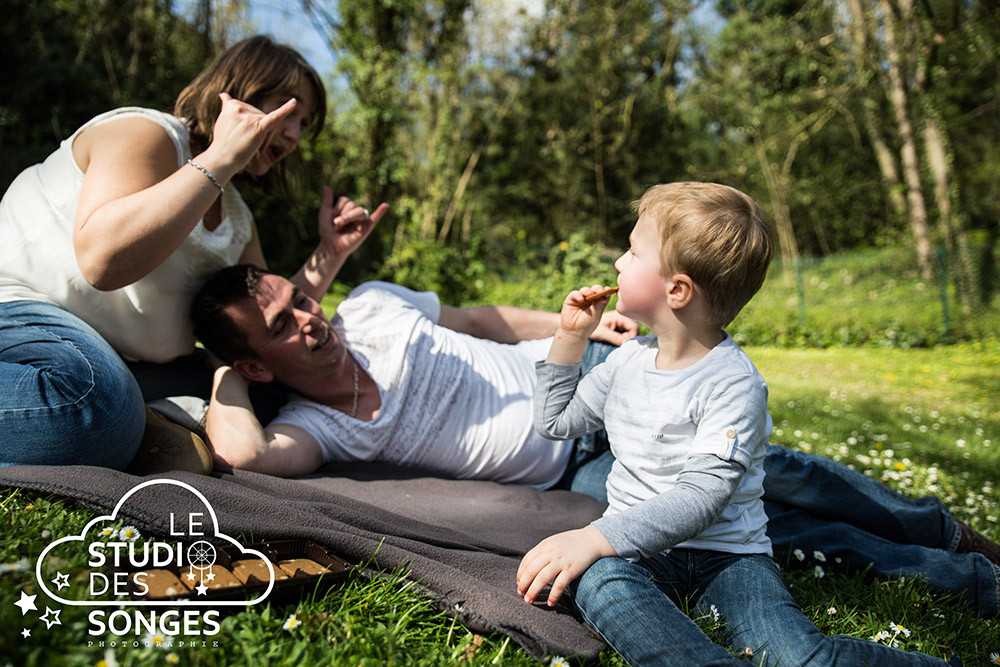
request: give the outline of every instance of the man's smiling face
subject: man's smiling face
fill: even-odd
[[[257,353],[257,359],[237,362],[236,368],[252,379],[265,382],[275,379],[295,388],[314,378],[326,376],[340,369],[349,359],[348,350],[317,302],[303,293],[287,279],[273,274],[264,274],[259,283],[255,300],[245,299],[226,308],[226,312],[239,329],[245,333],[249,347]],[[264,377],[254,377],[252,372],[245,372],[252,364],[264,372]]]

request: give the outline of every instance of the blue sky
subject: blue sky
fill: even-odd
[[[332,74],[335,63],[334,58],[323,37],[316,28],[302,7],[300,0],[249,0],[250,18],[254,28],[246,35],[260,33],[271,35],[276,41],[291,46],[300,52],[315,69],[324,77]],[[194,16],[197,0],[175,0],[175,6],[181,15]],[[328,6],[336,5],[334,2],[317,0],[317,4]]]
[[[280,42],[296,48],[323,77],[333,72],[334,65],[334,57],[322,36],[304,11],[299,0],[250,0],[251,17],[257,32],[270,35]]]

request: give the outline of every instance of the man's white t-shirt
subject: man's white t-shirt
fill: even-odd
[[[573,443],[546,439],[533,430],[532,404],[535,381],[534,362],[545,357],[552,339],[508,345],[471,336],[437,325],[441,305],[433,292],[415,292],[397,285],[374,282],[360,285],[341,303],[332,322],[363,369],[372,377],[380,391],[381,409],[375,420],[367,422],[295,395],[272,423],[301,427],[320,443],[324,461],[380,461],[418,467],[459,479],[483,479],[527,485],[541,490],[552,486],[563,476]]]

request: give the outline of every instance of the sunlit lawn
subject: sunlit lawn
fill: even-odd
[[[1000,473],[1000,343],[921,350],[841,349],[821,350],[747,349],[771,387],[771,410],[775,424],[773,442],[836,458],[910,495],[937,494],[959,516],[995,540],[1000,538],[1000,509],[995,486]],[[216,647],[148,647],[105,649],[89,645],[86,614],[76,608],[63,609],[61,632],[47,632],[35,617],[32,637],[21,641],[23,619],[15,603],[21,591],[38,592],[30,568],[47,542],[81,527],[93,514],[68,502],[7,490],[0,495],[3,512],[0,536],[0,655],[13,664],[93,665],[104,659],[122,665],[196,664],[217,665],[325,664],[344,665],[537,664],[501,635],[480,637],[456,623],[396,576],[373,583],[360,577],[320,598],[289,607],[245,611],[225,619]],[[951,649],[969,665],[989,664],[991,652],[1000,652],[1000,629],[996,620],[986,622],[955,601],[932,595],[919,580],[877,582],[839,573],[828,563],[822,578],[815,577],[811,561],[807,567],[785,569],[788,583],[807,614],[826,632],[846,634],[867,640],[884,631],[903,648],[945,657]],[[604,652],[602,663],[622,664],[610,651]],[[889,632],[892,623],[903,625],[910,634]],[[283,629],[292,614],[300,624],[292,630]],[[698,620],[711,633],[713,619]]]

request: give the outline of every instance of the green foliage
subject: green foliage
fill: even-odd
[[[931,347],[951,342],[995,339],[1000,326],[1000,312],[995,308],[957,308],[955,290],[949,290],[947,322],[944,313],[939,283],[919,278],[912,252],[906,249],[886,248],[802,262],[801,278],[793,269],[790,280],[781,270],[778,263],[772,266],[762,289],[727,328],[739,344],[797,347],[868,346],[891,348]]]
[[[677,109],[678,62],[681,47],[678,26],[690,8],[688,2],[655,2],[632,0],[624,3],[556,2],[526,32],[517,71],[523,82],[511,113],[500,126],[494,145],[488,149],[478,184],[483,200],[481,215],[485,235],[502,227],[524,230],[536,242],[553,243],[583,230],[593,242],[615,242],[632,222],[628,204],[649,185],[683,176],[685,146],[703,133]]]
[[[436,292],[443,302],[451,304],[477,300],[480,291],[484,285],[485,265],[471,253],[467,254],[455,248],[429,241],[412,240],[395,249],[382,267],[382,275],[385,279],[416,290]]]
[[[4,189],[20,170],[44,158],[83,123],[99,113],[123,105],[137,105],[169,110],[182,87],[201,69],[204,57],[196,30],[173,14],[169,0],[126,0],[109,5],[101,2],[69,2],[57,0],[5,0],[0,6],[0,61],[4,74],[4,93],[0,102],[0,145],[4,146],[5,158],[0,168],[0,189]]]
[[[576,232],[567,240],[548,247],[518,247],[518,269],[486,276],[484,280],[485,286],[476,299],[466,298],[461,300],[462,304],[483,303],[498,303],[558,312],[565,297],[571,290],[597,283],[612,285],[616,284],[616,274],[612,264],[620,254],[620,250],[606,248],[589,241],[586,233]]]

